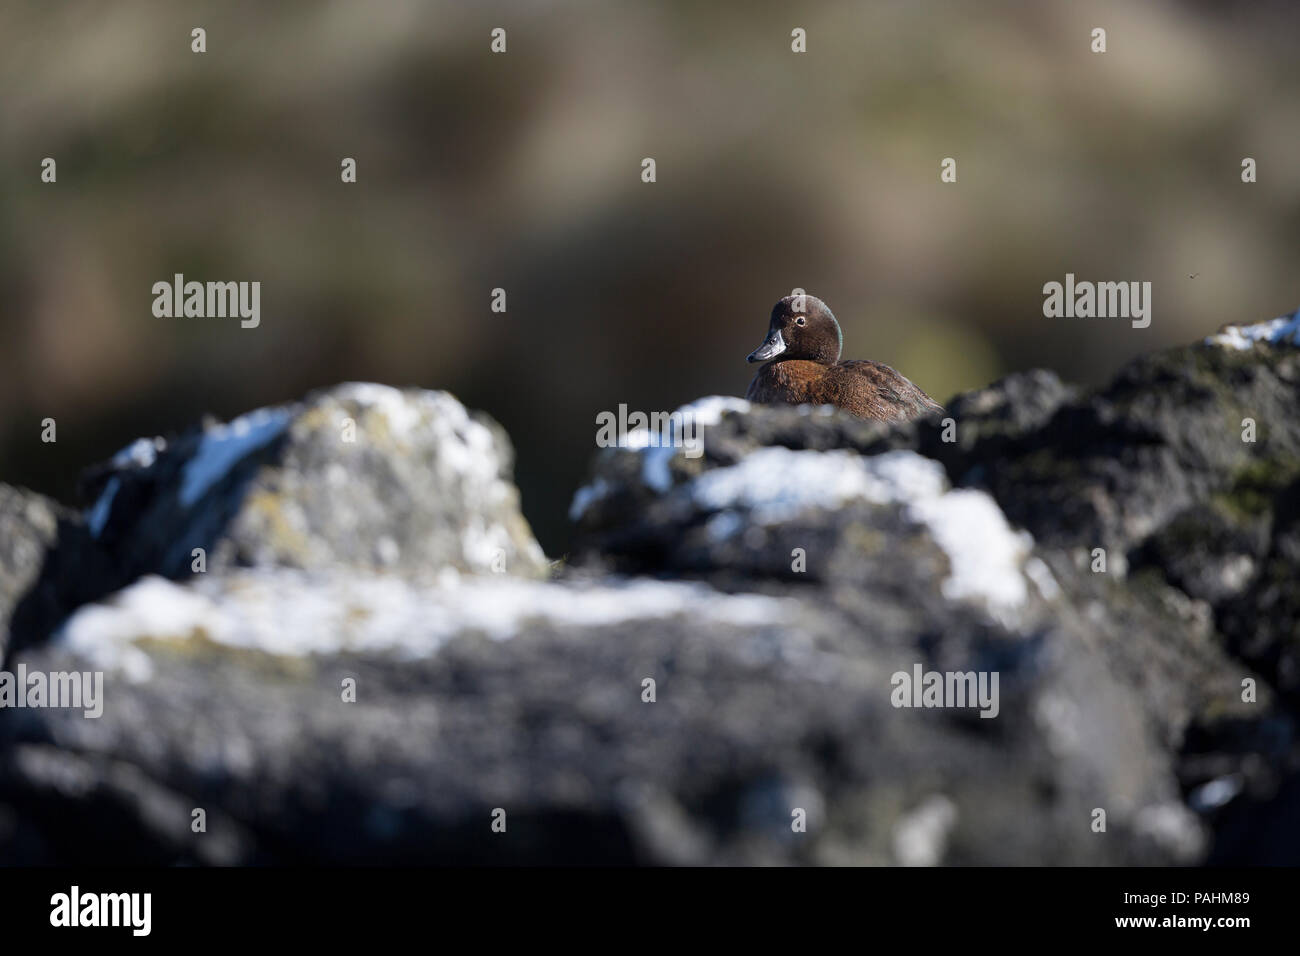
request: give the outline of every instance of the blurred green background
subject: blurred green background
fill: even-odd
[[[1300,306],[1295,254],[1300,238],[1300,72],[1295,68],[1300,5],[1289,2],[1145,2],[617,3],[603,2],[63,3],[6,1],[0,17],[0,478],[73,501],[77,472],[140,435],[175,431],[208,412],[224,418],[346,379],[443,388],[501,421],[513,438],[525,510],[549,554],[567,547],[566,507],[594,449],[595,415],[605,409],[669,410],[702,394],[744,394],[772,303],[798,285],[827,300],[845,327],[846,357],[888,361],[940,400],[1014,370],[1044,365],[1075,381],[1101,382],[1132,355],[1202,336],[1228,321],[1267,319]],[[1044,319],[1041,286],[1069,272],[1082,279],[1152,281],[1154,320],[1145,331],[1120,320]],[[150,286],[178,271],[189,279],[262,281],[262,327],[248,331],[229,319],[155,319]],[[359,183],[340,183],[342,157],[358,159]],[[43,157],[58,160],[58,184],[39,182]],[[1259,183],[1240,182],[1242,157],[1258,160]],[[39,442],[43,417],[58,420],[57,445]],[[508,53],[489,52],[489,32],[507,28]],[[957,158],[958,183],[939,182],[942,158]],[[1107,29],[1108,53],[1090,53],[1090,30]],[[192,27],[207,29],[207,54],[190,52]],[[492,288],[507,289],[508,313],[489,311]],[[808,53],[790,52],[792,28],[808,31]],[[658,182],[641,182],[641,158],[656,158]]]

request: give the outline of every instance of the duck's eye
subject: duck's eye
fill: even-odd
[[[806,318],[803,316],[798,316],[795,320],[796,324],[800,326],[806,326]]]

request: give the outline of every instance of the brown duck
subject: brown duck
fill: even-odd
[[[781,298],[772,311],[768,334],[763,344],[748,356],[749,363],[768,362],[758,372],[745,394],[748,401],[767,404],[787,403],[837,406],[861,418],[899,423],[943,409],[924,392],[889,366],[870,360],[839,361],[843,340],[839,324],[825,303],[809,294]]]

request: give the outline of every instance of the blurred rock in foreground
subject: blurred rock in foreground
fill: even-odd
[[[0,709],[0,860],[27,863],[457,863],[1160,864],[1300,862],[1300,414],[1300,358],[1290,318],[1134,361],[1109,387],[1085,395],[1045,372],[1024,373],[949,402],[947,416],[891,430],[825,409],[751,407],[736,399],[705,399],[689,408],[706,427],[702,457],[654,447],[601,450],[573,506],[579,546],[552,578],[519,510],[504,434],[445,394],[351,384],[165,441],[144,439],[86,478],[94,501],[82,519],[19,490],[0,489],[0,615],[12,612],[6,672],[104,671],[103,712],[34,707]],[[992,707],[896,707],[895,675],[923,672],[997,675]],[[206,812],[206,832],[192,832],[194,810]],[[204,548],[206,571],[194,573],[194,548]]]

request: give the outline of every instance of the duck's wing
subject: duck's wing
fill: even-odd
[[[768,386],[760,369],[749,385],[744,397],[748,402],[763,404],[769,403],[772,399],[770,395]]]
[[[943,410],[943,407],[912,382],[889,366],[872,360],[852,360],[838,363],[835,367],[847,381],[864,380],[870,384],[870,397],[860,400],[866,407],[857,413],[863,416],[883,420],[908,420]],[[854,393],[860,395],[862,389],[853,389]]]

